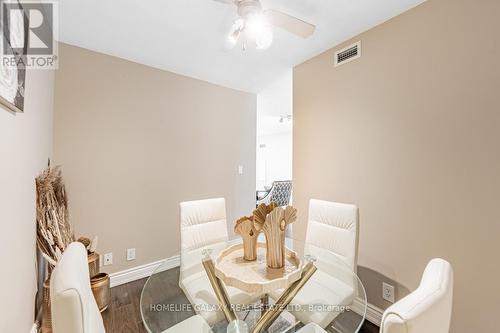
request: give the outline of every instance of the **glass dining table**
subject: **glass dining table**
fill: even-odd
[[[275,333],[296,332],[307,323],[315,323],[328,332],[350,333],[359,332],[366,315],[367,305],[365,289],[346,257],[326,249],[286,237],[285,242],[287,254],[293,262],[280,269],[266,267],[266,250],[265,239],[259,239],[257,257],[254,262],[247,262],[237,251],[225,257],[234,248],[241,247],[241,239],[219,242],[192,249],[187,249],[180,252],[180,269],[172,268],[171,260],[167,260],[158,267],[144,285],[140,301],[140,309],[145,328],[151,333],[169,332],[179,332],[175,326],[199,314],[214,333],[239,332],[248,332],[257,333],[264,332]],[[185,333],[197,332],[202,330],[191,326]]]

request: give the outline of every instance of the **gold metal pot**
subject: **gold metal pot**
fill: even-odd
[[[43,286],[43,290],[42,313],[42,319],[41,332],[44,333],[52,333],[52,322],[51,315],[50,288],[50,278],[49,278],[44,282]]]
[[[110,302],[111,295],[110,290],[110,279],[108,274],[104,273],[101,273],[91,278],[91,288],[98,306],[101,313],[106,310]]]

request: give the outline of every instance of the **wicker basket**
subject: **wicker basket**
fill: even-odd
[[[100,273],[91,279],[91,288],[95,298],[97,305],[101,313],[107,309],[110,302],[110,279],[108,274],[104,273]]]
[[[89,274],[90,278],[93,278],[95,276],[99,274],[99,255],[97,252],[93,252],[88,255],[88,260]]]

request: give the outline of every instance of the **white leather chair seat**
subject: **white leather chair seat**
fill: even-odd
[[[54,333],[104,333],[105,331],[102,318],[91,289],[87,258],[87,252],[85,248],[81,243],[73,242],[65,250],[62,257],[55,267],[50,280],[50,290],[52,318],[52,327]]]
[[[182,250],[197,248],[209,244],[228,240],[228,235],[226,218],[225,201],[222,197],[215,199],[211,199],[183,202],[180,203],[181,244]]]
[[[211,325],[225,319],[222,311],[215,311],[219,303],[208,278],[205,271],[203,271],[183,278],[183,280],[179,283],[181,288],[190,302],[195,308],[196,312],[200,315]],[[258,301],[261,296],[257,294],[249,294],[244,292],[239,289],[231,287],[225,287],[232,304],[250,304]]]
[[[210,327],[207,323],[203,318],[203,317],[199,315],[195,315],[162,332],[163,333],[189,333],[193,332],[206,333],[214,333]]]
[[[388,308],[383,315],[381,326],[381,333],[418,333],[422,332],[431,333],[448,333],[449,329],[452,310],[453,294],[453,270],[450,263],[442,259],[437,258],[431,260],[426,267],[421,280],[419,287],[414,291]]]
[[[324,328],[342,311],[336,307],[350,305],[356,296],[355,281],[352,277],[352,272],[356,272],[359,223],[358,208],[354,205],[331,202],[321,200],[311,199],[309,205],[309,213],[306,237],[306,242],[309,247],[308,251],[316,257],[318,270],[305,285],[292,301],[292,306],[301,306],[301,311],[291,311],[294,316],[304,324],[313,322]],[[331,311],[312,308],[309,312],[309,305],[323,306],[328,307]],[[275,300],[279,297],[279,292],[270,293],[271,298]],[[345,269],[341,269],[339,265],[340,260]]]
[[[305,324],[312,322],[325,327],[338,316],[341,312],[333,311],[337,307],[351,305],[355,297],[355,291],[352,286],[330,275],[318,270],[314,274],[294,298],[292,301],[292,306],[301,306],[301,311],[290,311],[298,320]],[[316,311],[319,309],[311,309],[314,311],[309,311],[308,305],[329,306],[331,311]],[[271,298],[277,300],[283,291],[281,290],[270,293]]]
[[[195,307],[195,311],[200,315],[211,325],[225,319],[221,310],[218,311],[218,301],[201,262],[204,255],[204,248],[209,248],[213,255],[223,250],[227,245],[228,235],[226,217],[225,200],[221,198],[182,202],[180,206],[181,246],[182,251],[181,256],[179,285],[192,305]],[[227,291],[232,304],[250,304],[256,302],[261,295],[251,295],[235,288],[227,287]]]
[[[319,326],[313,323],[309,323],[297,331],[297,333],[327,333],[326,331]]]
[[[359,218],[358,209],[355,205],[331,202],[320,200],[310,199],[308,223],[306,235],[306,243],[312,245],[328,250],[344,258],[344,261],[350,266],[351,270],[356,271],[358,246]]]

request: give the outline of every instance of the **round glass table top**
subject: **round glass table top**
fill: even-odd
[[[287,238],[285,244],[290,261],[281,269],[267,268],[265,261],[265,249],[257,252],[256,262],[246,262],[238,252],[231,252],[241,243],[241,239],[219,242],[181,251],[180,256],[180,267],[173,268],[172,260],[167,260],[157,267],[144,286],[141,296],[140,305],[142,318],[147,331],[151,333],[172,332],[171,328],[198,314],[214,333],[228,333],[236,326],[234,321],[228,328],[227,309],[219,300],[204,262],[210,261],[213,265],[213,272],[225,292],[230,310],[251,332],[257,327],[263,327],[262,331],[276,333],[295,332],[308,323],[315,323],[329,332],[351,333],[359,331],[365,318],[367,305],[365,289],[350,264],[348,258],[318,246]],[[315,267],[313,274],[302,280],[310,265]],[[286,306],[277,307],[285,298],[292,299]],[[187,332],[201,332],[202,328],[190,327]],[[264,316],[266,320],[264,326],[259,320]],[[265,238],[258,241],[265,247]],[[277,312],[272,315],[266,312]]]

